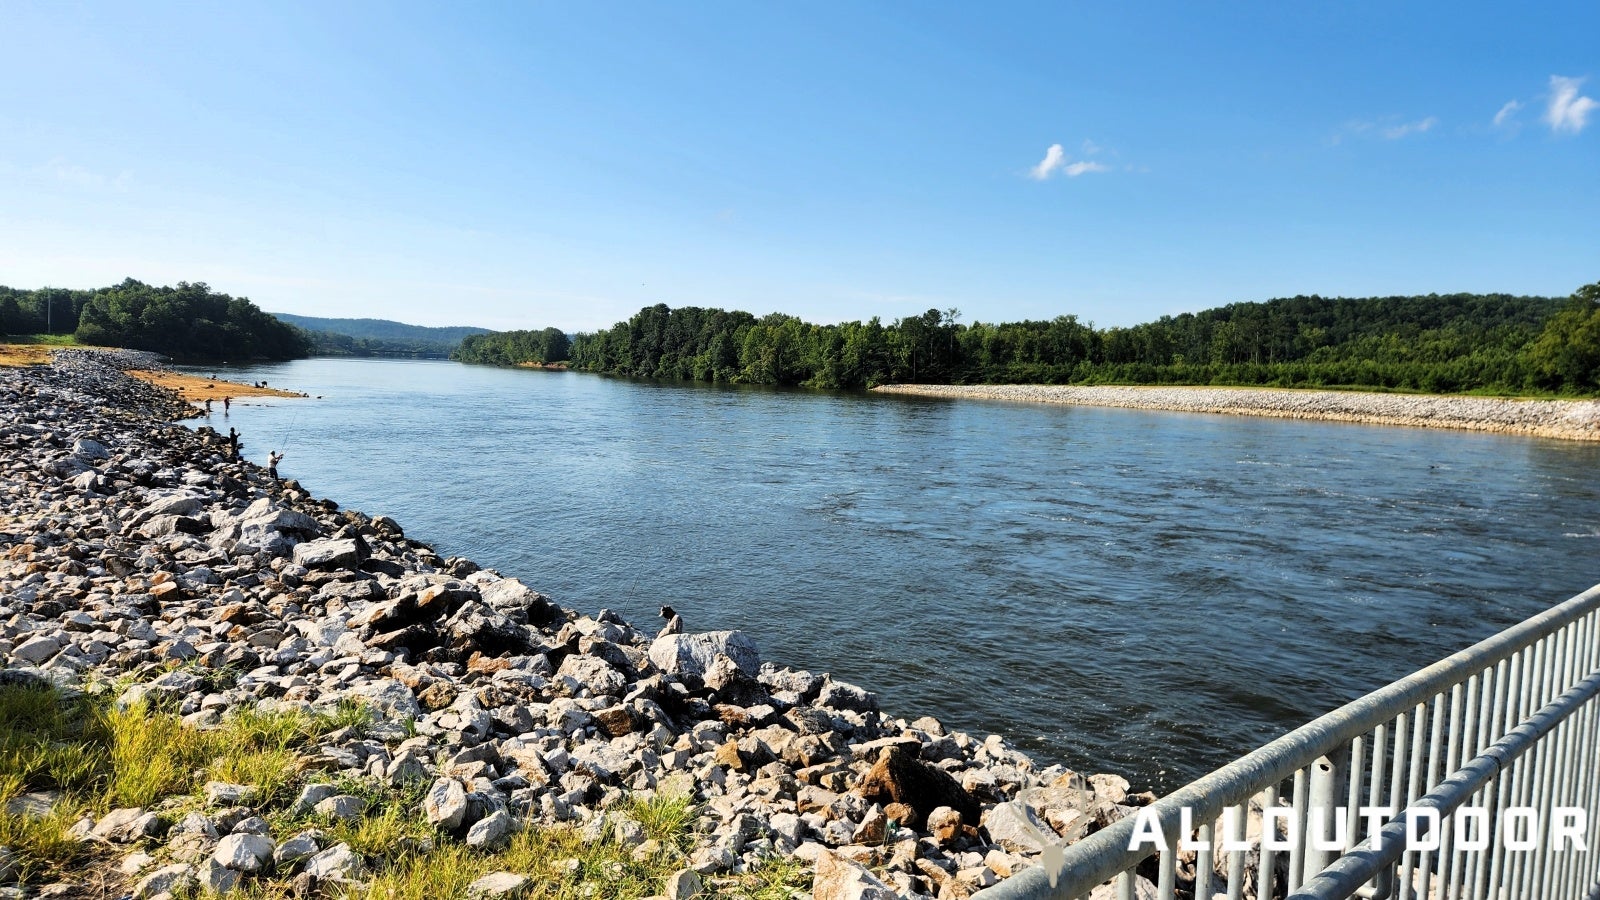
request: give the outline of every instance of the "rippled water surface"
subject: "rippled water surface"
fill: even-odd
[[[1310,718],[1600,581],[1600,447],[1539,439],[1270,419],[643,383],[578,374],[496,369],[426,361],[313,360],[223,371],[225,377],[305,390],[321,399],[235,402],[231,418],[253,460],[283,447],[281,473],[346,506],[389,515],[444,554],[469,556],[589,614],[607,606],[650,628],[659,603],[674,605],[693,629],[739,628],[751,633],[769,659],[829,672],[880,692],[886,711],[908,717],[929,714],[976,734],[999,733],[1045,760],[1126,775],[1156,789],[1174,787]]]

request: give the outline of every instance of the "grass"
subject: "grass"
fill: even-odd
[[[0,845],[11,847],[20,856],[24,884],[61,877],[95,851],[93,846],[64,838],[65,829],[84,814],[99,816],[118,807],[149,807],[164,799],[195,793],[205,779],[256,785],[262,803],[280,799],[296,788],[302,765],[297,750],[321,735],[367,722],[366,710],[345,705],[325,715],[271,712],[246,707],[227,717],[219,729],[201,730],[184,724],[179,717],[141,703],[118,709],[106,695],[68,694],[49,686],[0,686]],[[25,793],[42,791],[58,792],[48,816],[8,811],[4,806]]]
[[[665,879],[686,865],[701,810],[687,797],[669,794],[632,796],[613,811],[635,820],[658,849],[635,858],[636,848],[622,844],[610,828],[595,842],[569,826],[538,826],[515,833],[505,847],[490,851],[473,848],[435,830],[423,817],[422,801],[428,781],[398,786],[364,775],[333,776],[335,792],[360,796],[367,804],[364,814],[351,822],[292,810],[288,804],[303,784],[328,778],[305,770],[301,753],[322,737],[347,728],[359,736],[372,719],[365,707],[345,704],[318,715],[242,708],[227,716],[219,727],[203,730],[184,724],[177,715],[140,704],[117,710],[108,694],[68,694],[49,687],[0,686],[0,843],[18,854],[22,884],[36,885],[108,871],[125,850],[68,838],[65,833],[79,818],[126,806],[152,807],[177,798],[162,815],[199,803],[199,790],[208,779],[255,786],[259,794],[250,802],[267,817],[279,841],[310,827],[325,832],[324,846],[345,842],[368,862],[368,880],[343,895],[353,900],[428,900],[465,895],[467,886],[485,874],[505,870],[530,876],[523,896],[532,900],[636,900],[662,893]],[[809,890],[809,867],[795,859],[772,858],[745,875],[711,881],[712,893],[748,900],[793,900]],[[245,900],[287,900],[294,895],[288,877],[249,878],[238,895]],[[4,805],[21,794],[44,790],[61,792],[48,815],[4,811]]]
[[[80,346],[74,334],[59,334],[38,333],[34,334],[21,334],[9,335],[2,339],[4,343],[24,345],[41,345],[55,347],[61,347]]]

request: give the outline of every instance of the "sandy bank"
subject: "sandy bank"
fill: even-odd
[[[166,370],[131,369],[126,373],[152,384],[176,391],[186,401],[203,404],[208,398],[218,404],[225,398],[256,397],[264,396],[281,397],[306,397],[304,393],[261,387],[242,383],[178,373]]]
[[[0,343],[0,368],[44,364],[49,362],[55,346],[40,344],[24,344]]]
[[[1600,441],[1600,400],[1517,400],[1500,398],[1227,387],[1004,385],[953,386],[939,385],[886,385],[873,389],[877,392],[932,397],[1030,402],[1259,416],[1469,430],[1587,441]]]

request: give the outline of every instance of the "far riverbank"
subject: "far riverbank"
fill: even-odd
[[[1456,429],[1585,441],[1600,441],[1600,400],[1523,400],[1470,396],[1423,395],[1260,388],[1165,386],[976,385],[963,386],[901,384],[876,387],[874,392],[916,396],[1112,407]]]

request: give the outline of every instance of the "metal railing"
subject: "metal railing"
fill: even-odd
[[[988,889],[973,899],[1148,897],[1152,886],[1134,870],[1154,871],[1156,897],[1319,900],[1348,897],[1455,900],[1600,900],[1600,754],[1600,591],[1599,586],[1303,726],[1070,846]]]

